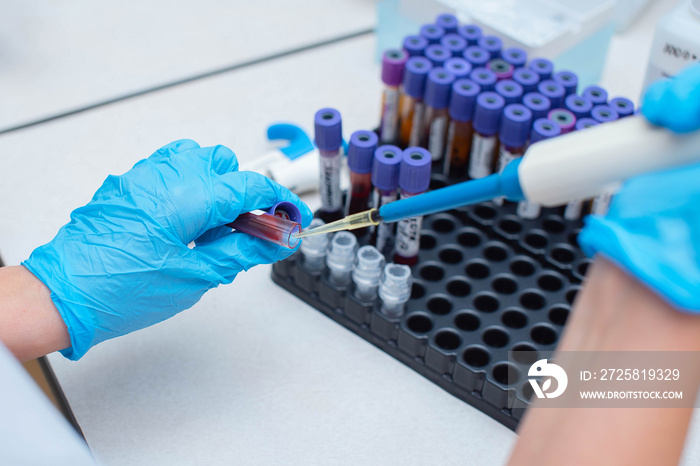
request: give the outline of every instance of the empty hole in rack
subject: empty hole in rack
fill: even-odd
[[[500,363],[494,366],[492,370],[492,375],[495,381],[503,385],[512,385],[518,382],[520,376],[519,372],[515,366],[511,364],[503,362],[505,363]]]
[[[427,307],[430,312],[437,315],[445,315],[449,313],[452,309],[452,303],[447,299],[443,297],[434,297],[429,299],[427,303]]]
[[[444,179],[440,178],[432,178],[430,182],[429,189],[433,190],[435,189],[439,189],[447,186],[448,183]]]
[[[437,244],[437,241],[435,237],[431,235],[427,234],[422,234],[420,238],[420,249],[427,250],[429,250],[435,248]]]
[[[454,332],[445,330],[438,332],[435,336],[435,344],[440,348],[447,350],[453,350],[459,347],[461,343],[461,338]]]
[[[525,243],[532,248],[541,249],[547,246],[548,241],[545,236],[538,233],[530,233],[525,236]]]
[[[432,222],[432,229],[439,233],[448,233],[452,232],[455,228],[455,222],[447,218],[439,218]]]
[[[415,314],[410,316],[407,320],[407,327],[412,331],[416,333],[426,333],[432,330],[433,326],[432,320],[427,316],[420,314]]]
[[[473,303],[475,309],[482,312],[486,313],[490,313],[494,312],[498,309],[500,304],[497,298],[489,294],[480,294],[475,297]]]
[[[428,281],[439,281],[443,279],[444,275],[444,270],[440,267],[436,265],[426,265],[421,269],[420,273],[421,277]]]
[[[534,263],[531,259],[521,258],[516,258],[510,265],[510,271],[516,275],[525,277],[530,276],[535,273],[536,268]]]
[[[485,278],[490,274],[490,270],[488,266],[481,262],[473,262],[468,264],[465,269],[465,273],[470,277],[474,279],[481,279]]]
[[[466,331],[473,331],[478,329],[480,325],[480,320],[478,316],[472,313],[459,313],[455,318],[454,321],[455,326],[461,330]]]
[[[503,247],[499,245],[489,245],[484,250],[484,257],[490,261],[496,262],[500,262],[506,259],[508,255],[507,250]]]
[[[577,271],[581,276],[585,276],[587,272],[588,268],[591,263],[589,260],[586,260],[582,262],[577,266]]]
[[[412,284],[411,293],[411,299],[418,299],[422,298],[425,294],[426,291],[424,286],[419,283],[415,282]]]
[[[544,230],[550,233],[561,233],[565,228],[565,223],[560,219],[556,217],[547,217],[543,222],[542,226]]]
[[[447,283],[446,289],[449,294],[458,297],[463,297],[468,295],[471,291],[471,287],[467,281],[460,279],[453,279]]]
[[[520,304],[525,308],[529,310],[537,310],[541,309],[545,306],[546,302],[545,297],[541,294],[537,292],[533,291],[527,291],[520,296]]]
[[[531,365],[538,360],[539,355],[536,349],[532,345],[525,343],[520,343],[515,345],[511,349],[511,356],[513,360],[521,364]]]
[[[492,285],[493,290],[498,293],[505,294],[511,294],[517,292],[517,285],[516,281],[511,278],[507,276],[499,276],[493,280]]]
[[[461,262],[463,258],[463,254],[459,250],[452,248],[447,248],[440,251],[439,255],[439,259],[443,262],[449,264],[457,264]]]
[[[493,328],[485,331],[482,337],[485,344],[491,347],[501,348],[507,345],[509,341],[509,337],[507,333],[503,330],[497,328]]]
[[[483,348],[479,347],[470,347],[465,350],[462,355],[462,360],[468,365],[475,367],[483,367],[487,365],[490,360],[490,356],[488,351]]]
[[[497,213],[496,209],[490,206],[484,205],[479,205],[474,208],[474,213],[480,218],[486,220],[490,220],[496,217]]]
[[[578,246],[578,242],[577,240],[579,231],[576,231],[569,234],[567,240],[571,245],[576,247]]]
[[[567,291],[565,297],[567,301],[569,304],[573,304],[578,293],[579,289],[579,288],[575,287],[577,288],[572,288]]]
[[[564,285],[562,278],[552,273],[547,273],[540,275],[537,281],[538,286],[542,289],[546,291],[553,292],[559,291]]]
[[[505,218],[499,222],[499,228],[508,234],[516,234],[521,232],[522,228],[522,224],[517,220],[513,218]]]
[[[501,322],[507,327],[511,328],[518,329],[522,328],[526,326],[528,320],[526,315],[522,312],[518,310],[511,309],[503,313],[501,317]]]
[[[568,247],[560,246],[552,249],[551,254],[552,259],[558,262],[566,264],[573,262],[575,259],[575,253]]]
[[[463,231],[457,236],[457,240],[459,244],[465,247],[472,248],[478,246],[481,242],[481,236],[477,232],[473,231]]]
[[[563,326],[565,325],[569,315],[569,308],[564,306],[555,306],[550,309],[548,314],[549,320],[553,323],[557,325]]]
[[[537,344],[546,345],[550,345],[556,342],[557,336],[556,332],[551,328],[545,325],[537,325],[532,328],[530,332],[531,339]]]

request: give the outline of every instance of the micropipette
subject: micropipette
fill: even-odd
[[[372,209],[302,233],[296,237],[375,225],[381,221],[389,223],[412,217],[430,214],[484,201],[503,196],[512,201],[528,200],[547,206],[561,205],[573,200],[593,197],[609,189],[617,189],[626,179],[642,174],[700,162],[700,131],[686,134],[677,134],[650,124],[643,116],[632,116],[626,118],[543,141],[531,146],[523,157],[512,161],[502,173],[464,182],[384,205],[378,210]]]

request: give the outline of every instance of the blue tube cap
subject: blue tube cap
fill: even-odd
[[[501,143],[508,147],[517,148],[524,146],[528,138],[530,132],[532,117],[532,113],[528,108],[521,104],[514,103],[505,106],[501,117],[499,133],[499,139]]]
[[[603,88],[599,86],[592,85],[585,88],[582,94],[583,97],[588,99],[595,105],[607,104],[608,95],[607,91]]]
[[[470,79],[476,83],[481,87],[482,91],[494,91],[497,80],[495,73],[483,67],[479,67],[472,70],[469,76]]]
[[[501,52],[501,58],[505,61],[517,68],[525,66],[527,59],[527,53],[523,49],[515,47],[511,47],[506,49]]]
[[[599,123],[595,120],[591,118],[580,118],[576,123],[575,128],[576,130],[580,130],[588,128],[593,126],[597,126]]]
[[[498,132],[501,112],[505,105],[505,102],[502,96],[495,92],[489,91],[483,92],[478,95],[474,112],[473,127],[476,132],[485,136],[490,136],[494,135]]]
[[[565,108],[567,109],[575,115],[577,119],[588,117],[593,107],[593,103],[587,98],[583,96],[573,94],[565,97]]]
[[[450,93],[450,88],[455,79],[454,75],[443,68],[433,68],[428,75],[424,99],[426,104],[427,105],[437,109],[445,108],[449,105]]]
[[[552,80],[562,85],[564,88],[567,96],[576,93],[578,84],[578,78],[576,74],[570,71],[559,71],[553,75]]]
[[[453,57],[461,57],[463,51],[467,46],[466,40],[460,36],[456,34],[447,34],[441,38],[440,45],[441,45],[451,52]]]
[[[397,189],[398,185],[399,174],[402,158],[402,150],[396,146],[392,145],[382,145],[377,148],[374,153],[374,157],[372,169],[372,184],[378,189],[382,191],[393,191]]]
[[[426,39],[429,44],[439,44],[440,40],[445,34],[445,32],[443,28],[434,24],[426,24],[421,27],[420,31],[420,35]]]
[[[465,78],[468,76],[472,69],[472,66],[469,62],[462,58],[456,57],[457,58],[452,58],[446,61],[443,67],[454,75],[456,79]]]
[[[479,26],[472,24],[466,24],[458,27],[457,34],[464,38],[467,42],[468,46],[475,46],[483,34],[481,29]]]
[[[535,58],[529,62],[529,69],[535,72],[540,76],[540,80],[546,80],[551,78],[553,71],[554,67],[552,62],[546,59],[542,58]]]
[[[424,37],[417,35],[409,35],[404,38],[403,45],[403,49],[405,50],[409,57],[420,56],[424,54],[425,49],[428,45],[428,40]]]
[[[545,118],[539,118],[534,121],[530,137],[530,143],[532,144],[537,142],[543,140],[558,136],[561,134],[561,129],[557,123]]]
[[[602,123],[614,121],[618,119],[619,115],[615,109],[610,106],[606,105],[595,105],[591,111],[591,117],[599,123]]]
[[[404,72],[403,83],[404,93],[415,98],[422,98],[425,92],[426,81],[428,74],[432,68],[432,63],[427,58],[420,56],[412,57],[407,61]]]
[[[514,81],[509,79],[505,79],[496,83],[495,87],[495,91],[503,97],[506,103],[506,105],[521,102],[523,94],[523,89],[521,85]]]
[[[512,79],[523,87],[523,91],[525,94],[536,91],[540,78],[538,74],[531,70],[526,68],[517,68],[513,73]]]
[[[268,210],[267,214],[282,218],[297,223],[302,223],[302,215],[300,210],[294,203],[287,201],[281,201]]]
[[[353,133],[351,136],[348,148],[348,157],[347,161],[349,169],[353,172],[362,174],[371,172],[372,168],[374,153],[378,144],[378,136],[372,131],[361,130]]]
[[[566,91],[562,85],[552,80],[542,80],[538,85],[538,92],[543,95],[549,98],[551,103],[551,108],[563,108]]]
[[[441,27],[445,30],[446,34],[456,33],[459,23],[456,17],[451,14],[445,13],[437,16],[435,24]]]
[[[332,108],[324,108],[316,112],[314,120],[315,134],[315,144],[321,150],[330,152],[338,150],[342,143],[342,127],[341,116],[339,112]]]
[[[545,96],[539,93],[535,92],[531,92],[524,95],[523,100],[523,104],[530,109],[533,115],[533,120],[536,120],[540,118],[545,118],[547,114],[551,108],[551,101]]]
[[[430,184],[432,160],[430,152],[424,148],[418,147],[410,147],[403,151],[399,176],[399,185],[402,190],[411,193],[420,193],[426,191]]]
[[[609,104],[618,114],[620,118],[626,117],[634,114],[635,111],[633,102],[627,98],[621,97],[616,97],[611,100]]]
[[[489,35],[487,36],[483,36],[478,40],[477,45],[486,50],[489,54],[491,59],[500,58],[501,50],[503,45],[501,39],[496,36]]]
[[[453,82],[449,110],[449,114],[452,119],[465,122],[473,120],[474,109],[477,96],[481,93],[481,89],[479,85],[468,79],[460,79]]]
[[[476,46],[469,46],[463,51],[463,56],[467,61],[471,63],[473,67],[482,67],[486,65],[491,58],[489,53],[485,50],[480,47]]]
[[[425,57],[430,60],[434,67],[440,67],[452,56],[449,50],[442,46],[437,44],[431,44],[426,48],[425,53]]]

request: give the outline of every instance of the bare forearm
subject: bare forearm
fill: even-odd
[[[20,361],[26,361],[70,346],[70,340],[67,329],[51,299],[49,289],[31,273],[22,266],[0,268],[0,339]]]

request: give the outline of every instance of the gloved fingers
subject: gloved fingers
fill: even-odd
[[[207,150],[208,152],[207,160],[211,163],[211,170],[218,175],[222,175],[226,173],[238,171],[239,167],[238,161],[234,152],[226,146],[220,145],[203,148],[203,150]]]
[[[641,110],[644,115],[651,123],[669,128],[673,131],[681,133],[688,132],[700,129],[700,63],[686,68],[675,77],[654,82],[648,89],[644,97]]]
[[[204,232],[204,233],[195,239],[196,246],[207,244],[232,232],[231,227],[225,226],[219,226],[221,227],[216,227]]]
[[[180,139],[172,142],[162,147],[149,157],[151,160],[165,160],[169,159],[171,155],[180,153],[200,148],[199,144],[192,140],[188,139]]]

